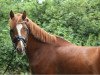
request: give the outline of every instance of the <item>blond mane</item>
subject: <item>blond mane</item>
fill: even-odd
[[[32,22],[29,18],[29,22],[27,23],[29,28],[30,28],[32,35],[35,35],[33,36],[40,40],[44,42],[48,42],[49,43],[57,41],[56,40],[56,36],[52,35],[48,33],[43,29],[39,27],[36,23]]]

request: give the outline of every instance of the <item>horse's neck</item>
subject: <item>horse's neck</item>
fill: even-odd
[[[67,41],[62,38],[57,36],[57,44],[61,46],[63,45],[64,46],[75,45],[71,43],[72,42]]]
[[[75,45],[67,41],[62,39],[63,38],[57,37],[56,38],[56,42],[48,43],[47,41],[47,43],[42,41],[39,39],[35,37],[30,33],[29,37],[28,38],[28,44],[27,42],[28,49],[33,50],[39,48],[43,45],[43,46],[47,44],[52,44],[54,46],[59,46],[66,45],[64,46],[71,45]]]
[[[26,53],[29,59],[29,62],[32,62],[30,63],[34,62],[35,57],[39,57],[36,55],[39,53],[43,53],[43,49],[41,48],[46,47],[47,44],[43,42],[42,42],[34,37],[31,33],[28,38],[27,46],[26,51]],[[31,60],[32,59],[34,60]]]
[[[31,33],[28,38],[27,47],[29,50],[33,50],[37,48],[42,44],[40,40],[39,42],[38,38],[37,40]]]
[[[28,24],[27,22],[28,28],[29,26],[30,31],[34,37],[40,40],[41,41],[51,43],[51,42],[55,42],[56,41],[56,37],[55,36],[50,34],[43,29],[41,28],[35,23],[30,20]]]

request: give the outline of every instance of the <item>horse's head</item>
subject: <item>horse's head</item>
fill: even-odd
[[[17,13],[19,14],[14,14],[13,11],[10,11],[10,21],[9,19],[10,23],[10,32],[11,38],[15,48],[16,48],[18,52],[22,53],[25,52],[27,40],[28,40],[28,33],[29,31],[26,24],[26,20],[27,22],[28,20],[26,17],[26,13],[24,10],[23,14]]]

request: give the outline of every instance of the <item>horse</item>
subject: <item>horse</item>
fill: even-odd
[[[100,47],[98,46],[94,47],[96,46],[89,47],[85,46],[78,46],[68,41],[63,39],[58,36],[51,34],[47,32],[26,16],[26,11],[25,11],[22,13],[17,13],[15,14],[11,9],[10,13],[10,17],[9,22],[11,38],[14,45],[14,46],[19,53],[23,53],[25,52],[27,57],[28,57],[30,69],[32,74],[100,74]]]

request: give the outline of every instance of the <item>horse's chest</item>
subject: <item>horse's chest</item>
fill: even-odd
[[[52,74],[54,70],[53,70],[55,66],[55,59],[54,61],[55,57],[53,56],[47,56],[50,54],[46,55],[48,54],[44,54],[43,56],[40,55],[33,59],[35,60],[31,63],[32,65],[30,66],[34,69],[31,69],[38,73],[47,73],[51,72]],[[48,72],[48,71],[49,71],[50,72]]]

